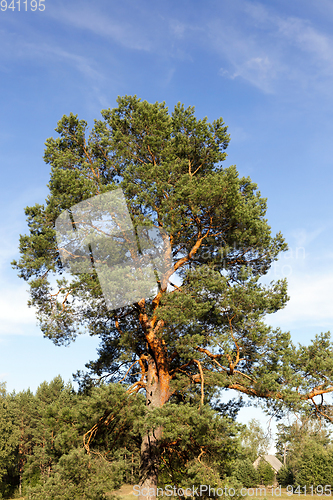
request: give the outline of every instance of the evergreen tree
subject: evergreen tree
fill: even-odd
[[[324,487],[327,485],[331,486],[333,483],[333,449],[328,450],[312,442],[313,443],[308,443],[303,452],[298,458],[296,465],[294,468],[294,482],[296,486],[299,485],[302,487],[307,486],[308,488],[312,486],[318,488]],[[318,493],[324,493],[319,488]]]
[[[253,465],[252,461],[248,458],[243,459],[239,459],[232,464],[232,473],[242,485],[246,488],[251,488],[256,487],[259,483],[259,476],[258,472]]]
[[[329,430],[325,424],[319,420],[311,418],[308,414],[304,413],[302,414],[298,414],[294,420],[290,423],[281,423],[277,425],[278,430],[276,446],[277,450],[277,455],[280,461],[292,469],[299,458],[304,452],[305,448],[313,443],[314,446],[324,449],[330,445],[331,439]]]
[[[83,448],[79,449],[72,449],[68,454],[64,454],[54,468],[52,475],[50,475],[44,484],[40,484],[28,489],[28,494],[35,500],[107,500],[106,491],[112,491],[119,486],[119,464],[113,465],[99,457],[89,456],[85,454]]]
[[[279,471],[277,478],[281,485],[308,486],[314,486],[331,484],[333,468],[332,463],[333,451],[329,429],[321,422],[310,417],[306,414],[300,414],[291,424],[278,424],[278,435],[277,446],[280,460],[285,451],[286,464],[284,468]]]
[[[201,408],[214,394],[214,388],[234,389],[250,396],[276,402],[277,410],[282,400],[294,405],[329,391],[333,367],[332,346],[328,335],[319,336],[310,348],[294,349],[289,335],[266,325],[264,316],[285,307],[287,299],[286,282],[281,280],[264,287],[259,281],[286,246],[281,234],[272,237],[266,218],[266,202],[250,178],[240,178],[235,167],[223,168],[229,136],[221,117],[210,124],[207,119],[197,120],[192,107],[186,109],[179,103],[170,115],[165,104],[141,102],[137,96],[118,98],[118,108],[102,111],[102,120],[97,120],[88,136],[86,122],[71,114],[61,119],[56,130],[59,136],[46,141],[45,162],[51,166],[50,193],[45,204],[26,208],[30,234],[20,238],[21,260],[13,263],[22,277],[30,283],[31,305],[36,306],[43,333],[57,344],[69,342],[85,328],[101,339],[98,360],[89,363],[90,375],[130,384],[129,393],[146,390],[147,423],[151,418],[152,410],[160,409],[190,394]],[[55,223],[65,209],[70,220],[73,205],[120,188],[123,191],[137,240],[143,231],[158,231],[170,253],[162,256],[165,264],[158,277],[156,294],[149,298],[145,292],[132,304],[126,304],[113,310],[108,309],[96,269],[103,264],[94,261],[92,246],[86,254],[81,248],[71,254],[81,272],[68,277],[61,258],[65,249],[57,244]],[[141,449],[141,486],[155,492],[161,464],[163,433],[173,415],[167,412],[153,428],[146,424]],[[118,249],[110,255],[101,242],[97,243],[104,252],[102,261],[114,263]],[[130,251],[133,267],[140,257]],[[119,270],[110,270],[108,274],[120,276]]]
[[[53,498],[53,494],[69,496],[76,490],[84,495],[93,494],[101,498],[109,491],[118,487],[128,478],[132,477],[132,482],[138,482],[139,468],[138,463],[141,440],[140,428],[144,411],[144,397],[128,397],[125,388],[114,384],[91,388],[87,394],[76,394],[70,384],[65,384],[59,375],[49,383],[43,382],[38,388],[35,395],[29,390],[2,396],[0,411],[0,439],[1,493],[6,499],[15,493],[35,497],[44,494],[44,498]],[[76,473],[73,468],[73,482],[66,479],[70,466],[76,459]],[[87,484],[77,484],[81,476]],[[111,477],[103,479],[103,473],[108,473]],[[88,467],[88,470],[79,472],[81,467]],[[93,477],[96,473],[98,468],[99,480]],[[110,463],[105,465],[105,455]]]
[[[11,398],[13,410],[15,414],[15,420],[18,430],[17,468],[18,475],[19,493],[21,496],[24,477],[24,473],[26,468],[26,464],[30,459],[33,454],[36,436],[36,426],[38,425],[40,417],[34,394],[29,389],[16,394],[12,394]],[[39,478],[29,475],[29,482],[35,483]]]
[[[34,396],[34,407],[30,409],[27,415],[29,419],[30,437],[29,443],[30,449],[25,453],[26,457],[26,463],[24,467],[24,477],[26,485],[33,486],[40,483],[44,484],[52,473],[54,467],[58,462],[62,455],[68,452],[74,447],[79,445],[83,441],[78,428],[79,424],[77,416],[77,401],[73,389],[69,384],[66,386],[59,375],[49,383],[45,382],[39,385]]]
[[[18,483],[18,476],[16,468],[17,460],[17,451],[19,435],[18,432],[18,428],[10,398],[6,391],[6,387],[4,383],[0,383],[0,388],[0,498],[13,493]]]
[[[274,471],[270,465],[263,459],[261,459],[258,466],[257,471],[260,485],[265,485],[265,486],[273,484],[275,475]]]
[[[295,482],[293,473],[290,467],[286,466],[282,466],[278,472],[276,477],[278,484],[285,488],[289,486],[293,486]]]

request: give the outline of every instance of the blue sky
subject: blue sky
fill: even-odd
[[[1,166],[0,329],[0,379],[6,380],[9,390],[35,389],[44,380],[50,380],[59,373],[67,380],[90,359],[95,357],[96,340],[81,336],[71,347],[56,347],[40,333],[32,310],[27,309],[27,287],[10,267],[11,260],[18,257],[18,237],[26,232],[24,207],[45,201],[50,168],[43,163],[44,141],[53,134],[58,120],[65,114],[74,113],[91,124],[104,108],[115,107],[117,95],[136,95],[151,102],[165,101],[171,110],[178,101],[196,106],[196,115],[212,120],[222,116],[232,135],[225,166],[236,164],[241,175],[250,176],[268,200],[267,217],[274,233],[281,229],[291,250],[279,260],[268,278],[288,277],[290,301],[286,308],[268,319],[271,324],[290,331],[295,342],[308,343],[318,332],[330,330],[333,319],[332,187],[333,183],[333,3],[328,0],[277,0],[263,1],[241,0],[153,0],[93,1],[79,0],[45,0],[45,11],[0,11],[0,162]]]

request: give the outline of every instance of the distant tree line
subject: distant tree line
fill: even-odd
[[[277,445],[278,454],[278,458],[284,463],[284,467],[278,473],[277,478],[280,484],[285,487],[289,485],[295,488],[300,487],[303,493],[305,486],[311,493],[310,487],[320,488],[313,493],[321,493],[321,486],[329,485],[333,488],[333,447],[329,430],[323,423],[309,418],[305,415],[301,415],[290,424],[279,424],[279,429]]]
[[[246,426],[236,422],[237,413],[244,403],[240,400],[234,400],[214,406],[204,405],[199,412],[193,401],[176,401],[168,411],[162,409],[156,420],[147,421],[145,413],[145,398],[127,394],[126,387],[114,384],[84,387],[76,391],[59,376],[49,383],[43,382],[38,388],[35,394],[29,390],[9,394],[2,383],[0,397],[0,498],[11,498],[16,495],[38,500],[105,499],[107,493],[115,490],[125,483],[133,485],[139,483],[140,465],[140,450],[142,435],[148,426],[156,427],[163,421],[164,431],[161,452],[162,460],[159,483],[161,487],[170,484],[186,487],[194,485],[209,484],[213,487],[228,485],[236,489],[242,486],[253,486],[260,482],[260,471],[253,468],[252,463],[258,454],[266,451],[269,442],[258,422],[253,420]]]
[[[106,491],[112,491],[125,482],[137,481],[138,473],[138,455],[140,447],[140,435],[136,426],[144,405],[143,398],[128,398],[122,387],[112,385],[93,388],[87,393],[76,393],[70,385],[66,385],[60,377],[56,377],[51,383],[43,382],[34,394],[29,390],[7,395],[3,385],[1,392],[0,419],[0,497],[8,498],[17,493],[33,499],[103,499]]]
[[[163,422],[164,432],[161,447],[162,462],[160,472],[159,487],[171,484],[186,488],[202,484],[210,484],[212,488],[227,486],[237,489],[272,484],[274,477],[273,469],[262,460],[256,470],[253,466],[254,459],[267,453],[271,442],[256,419],[245,425],[236,422],[238,411],[244,404],[242,400],[234,400],[214,406],[204,405],[198,412],[197,405],[190,401],[176,401],[167,412],[165,407],[149,422],[145,413],[145,398],[127,394],[125,387],[115,384],[82,387],[77,392],[59,376],[49,383],[43,382],[34,394],[30,390],[8,394],[4,384],[0,385],[0,498],[13,498],[16,494],[34,500],[107,499],[106,494],[116,490],[123,484],[138,484],[140,472],[140,450],[142,435],[148,426],[155,428]],[[285,465],[278,474],[278,482],[284,486],[333,484],[333,451],[328,430],[311,420],[302,419],[289,425],[280,424],[277,443],[278,457]]]

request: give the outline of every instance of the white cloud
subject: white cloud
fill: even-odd
[[[221,68],[219,72],[221,76],[224,76],[233,80],[238,77],[240,77],[267,93],[272,93],[272,88],[271,81],[273,69],[273,63],[269,60],[267,56],[262,57],[254,57],[247,60],[244,63],[238,64],[234,61],[234,66],[233,71],[229,71],[223,68]]]
[[[61,40],[55,44],[53,40],[48,42],[41,38],[40,33],[27,33],[25,37],[9,32],[0,33],[0,56],[2,61],[6,61],[12,63],[14,59],[25,59],[44,62],[47,68],[50,63],[54,64],[58,62],[63,63],[67,63],[71,68],[73,67],[85,77],[98,82],[104,81],[104,73],[98,70],[95,61],[91,58],[74,52],[61,47]],[[6,135],[0,138],[0,140],[7,139]]]
[[[313,229],[298,228],[289,232],[290,240],[289,250],[281,254],[279,260],[273,264],[263,283],[268,283],[286,277],[288,284],[288,294],[290,298],[285,308],[272,315],[267,315],[266,320],[268,324],[293,332],[304,332],[305,337],[333,329],[333,256],[328,241],[331,231],[330,227],[319,226]]]
[[[172,20],[170,23],[170,29],[172,33],[175,37],[181,39],[182,37],[183,39],[187,30],[188,32],[188,26],[184,23],[177,20]]]
[[[296,45],[302,50],[306,52],[315,54],[316,58],[329,62],[331,66],[333,63],[333,53],[332,38],[319,32],[312,27],[309,21],[297,18],[288,18],[286,19],[276,18],[276,25],[278,28],[281,35],[292,43]]]
[[[276,92],[279,86],[289,83],[297,84],[298,88],[311,88],[315,85],[324,90],[327,77],[331,80],[333,73],[333,37],[319,30],[307,19],[281,15],[275,11],[271,7],[267,8],[261,4],[249,2],[245,0],[235,1],[233,10],[234,14],[233,22],[221,20],[215,20],[208,23],[210,38],[213,46],[228,62],[228,69],[224,66],[219,74],[233,79],[239,77],[267,93]],[[240,20],[235,22],[238,15]]]
[[[29,232],[24,221],[24,207],[31,202],[31,199],[40,199],[45,197],[45,188],[37,187],[16,194],[11,203],[7,203],[3,212],[5,216],[0,220],[0,280],[1,284],[0,293],[0,335],[11,334],[20,334],[27,335],[36,334],[40,335],[40,331],[36,326],[36,317],[34,308],[28,308],[27,304],[29,297],[27,290],[29,285],[17,276],[17,271],[11,268],[11,261],[19,258],[19,233],[25,234]]]
[[[333,324],[333,273],[326,276],[314,276],[310,274],[305,274],[292,281],[290,288],[290,293],[291,297],[290,304],[290,310],[289,314],[295,319],[292,320],[305,321],[310,320],[316,324],[329,326]],[[286,309],[287,317],[288,313]]]
[[[297,247],[304,247],[315,241],[318,237],[320,235],[324,232],[326,228],[324,227],[320,227],[310,231],[309,231],[303,228],[298,228],[292,231],[291,230],[291,235],[295,242],[294,246]]]
[[[275,327],[279,327],[285,330],[296,330],[306,329],[307,331],[311,328],[317,332],[332,330],[333,324],[333,271],[325,275],[314,273],[292,273],[288,278],[288,294],[290,299],[285,308],[272,315],[266,316],[266,322]]]
[[[159,8],[144,9],[138,2],[129,12],[120,8],[112,11],[112,16],[107,10],[97,9],[96,5],[83,7],[79,13],[74,5],[72,9],[68,6],[62,10],[52,11],[50,15],[59,22],[71,25],[77,29],[90,32],[98,37],[102,37],[119,45],[127,49],[154,54],[164,59],[190,60],[189,50],[183,50],[182,42],[186,42],[203,31],[202,24],[189,24],[187,18],[183,21],[167,14],[163,14]]]
[[[232,144],[236,144],[243,143],[251,139],[251,133],[243,127],[233,124],[234,125],[230,125],[229,124],[228,131],[231,135],[232,139]]]
[[[26,53],[28,53],[30,57],[49,58],[57,59],[60,61],[66,61],[77,69],[82,74],[86,77],[95,80],[104,80],[103,74],[96,69],[94,61],[93,61],[87,57],[66,51],[59,47],[53,46],[46,43],[42,44],[32,43],[26,42],[23,46]]]
[[[27,286],[23,285],[12,287],[7,283],[2,283],[2,289],[0,293],[0,334],[14,334],[31,335],[32,328],[36,330],[36,334],[40,335],[40,333],[36,327],[36,319],[35,310],[32,308],[28,308],[27,303],[29,297],[26,291]]]
[[[67,5],[62,9],[58,9],[52,12],[53,17],[62,22],[70,24],[80,29],[87,30],[99,36],[103,36],[111,39],[123,46],[127,48],[144,51],[151,51],[154,46],[150,37],[151,31],[144,28],[141,23],[135,23],[122,20],[116,19],[104,13],[98,11],[95,5],[91,8],[84,7],[78,11],[76,6],[72,9]]]
[[[217,2],[215,10],[203,10],[199,19],[189,22],[189,17],[179,9],[177,14],[162,14],[160,9],[148,10],[138,4],[128,14],[119,6],[110,13],[108,9],[97,8],[84,4],[78,10],[77,3],[51,10],[47,14],[58,22],[106,39],[128,49],[155,54],[166,59],[190,59],[196,47],[205,48],[210,58],[213,51],[220,56],[220,75],[232,79],[242,79],[266,93],[274,93],[289,86],[313,91],[313,85],[322,90],[328,88],[327,79],[331,80],[333,76],[333,37],[320,29],[309,19],[285,15],[272,6],[267,6],[262,3],[245,0],[232,0],[223,11]],[[105,82],[104,71],[100,71],[95,61],[84,54],[72,52],[65,47],[56,46],[49,41],[39,42],[31,34],[24,39],[34,41],[25,43],[12,37],[8,43],[8,32],[2,35],[5,46],[2,51],[4,55],[10,53],[57,59],[70,63],[87,78]],[[112,57],[111,49],[107,57]]]

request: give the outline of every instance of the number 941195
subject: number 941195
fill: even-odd
[[[14,1],[14,0],[11,1],[1,0],[0,5],[1,11],[11,10],[14,11],[16,10],[21,11],[27,11],[29,10],[34,11],[38,10],[40,11],[44,11],[45,9],[45,0],[18,0]]]
[[[288,496],[295,495],[295,494],[302,495],[300,494],[315,496],[313,495],[322,496],[331,496],[331,485],[329,485],[305,486],[301,487],[301,486],[294,487],[290,485],[288,485],[286,489],[286,492]]]

